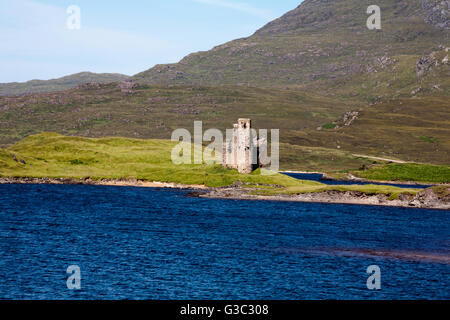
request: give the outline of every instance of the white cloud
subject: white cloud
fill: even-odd
[[[219,0],[193,0],[194,2],[223,7],[231,9],[249,14],[265,19],[269,20],[273,19],[274,15],[270,11],[263,9],[257,8],[247,3],[239,2],[235,2]]]

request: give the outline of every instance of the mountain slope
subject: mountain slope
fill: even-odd
[[[157,66],[133,77],[136,82],[82,85],[63,92],[0,97],[0,146],[9,145],[31,134],[47,131],[91,137],[114,136],[169,139],[175,128],[192,129],[194,120],[202,120],[205,128],[229,129],[238,117],[250,117],[257,128],[279,128],[282,145],[282,164],[291,169],[316,170],[333,165],[333,170],[359,166],[361,160],[350,157],[351,153],[437,164],[450,164],[450,122],[449,103],[450,87],[448,1],[428,0],[376,0],[382,11],[382,31],[369,31],[366,26],[366,10],[371,0],[306,0],[297,8],[262,28],[249,38],[232,41],[210,51],[192,54],[177,64]]]
[[[366,154],[382,157],[390,157],[413,162],[423,162],[439,164],[449,164],[450,154],[450,129],[449,100],[445,97],[434,97],[429,96],[423,97],[407,98],[387,100],[348,114],[344,117],[328,126],[324,126],[319,130],[304,130],[296,132],[289,132],[285,134],[284,141],[301,145],[318,146],[340,150],[345,150],[353,153]]]
[[[323,160],[327,159],[329,167],[341,157],[333,153],[342,151],[410,161],[449,165],[450,153],[450,122],[448,97],[417,96],[413,98],[392,99],[373,104],[367,107],[355,100],[324,97],[298,90],[275,88],[260,88],[233,86],[210,87],[196,86],[133,85],[133,89],[125,88],[120,84],[92,84],[77,87],[68,91],[17,96],[0,97],[0,146],[7,146],[31,134],[49,131],[63,134],[90,137],[119,136],[137,138],[156,138],[169,139],[174,129],[185,128],[193,132],[194,120],[202,120],[204,129],[215,128],[222,130],[230,128],[238,117],[250,117],[256,128],[280,128],[280,140],[283,146],[281,163],[290,169],[317,168],[314,163],[320,162],[324,168]],[[318,149],[309,157],[311,147],[328,149],[316,157]],[[355,162],[348,163],[355,169]],[[297,159],[304,159],[304,164]]]
[[[387,95],[403,94],[407,95],[421,81],[414,72],[418,62],[423,56],[435,51],[444,49],[449,46],[448,2],[432,0],[377,0],[382,12],[382,30],[368,30],[366,23],[369,16],[366,12],[368,7],[374,1],[362,0],[305,0],[300,6],[262,28],[250,37],[236,40],[216,47],[209,51],[191,54],[176,64],[158,65],[133,77],[137,81],[145,83],[172,84],[205,84],[212,85],[235,84],[257,86],[278,86],[292,85],[307,88],[320,86],[321,92],[349,96],[361,95],[363,99],[378,97],[377,90],[368,89],[361,93],[353,87],[355,83],[359,85],[369,82],[375,68],[380,60],[403,62],[402,67],[412,71],[402,86],[402,90],[394,89],[387,89]],[[345,80],[347,84],[338,92],[329,89]]]
[[[47,92],[60,91],[73,88],[81,84],[93,82],[103,83],[123,81],[129,78],[128,76],[120,74],[105,73],[99,74],[88,72],[83,72],[75,74],[56,79],[46,80],[33,80],[22,83],[6,83],[0,84],[0,95],[11,95],[28,93]]]
[[[131,88],[123,88],[123,84],[91,84],[77,87],[68,91],[17,96],[0,97],[0,145],[6,145],[21,139],[26,136],[44,131],[58,132],[67,135],[77,135],[97,137],[106,136],[120,136],[144,138],[170,138],[172,131],[178,128],[187,128],[191,129],[195,120],[203,120],[205,128],[217,128],[222,130],[230,127],[239,117],[251,117],[259,128],[280,128],[292,130],[302,130],[319,126],[336,118],[350,108],[356,107],[355,102],[317,96],[310,93],[281,89],[267,89],[231,86],[214,87],[198,86],[185,86],[135,85]]]

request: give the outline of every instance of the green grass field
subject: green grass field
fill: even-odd
[[[442,166],[422,164],[414,164],[406,163],[404,164],[388,164],[379,166],[375,166],[365,171],[359,171],[355,172],[356,175],[370,180],[389,181],[410,181],[436,183],[450,183],[450,166]]]
[[[171,160],[171,150],[177,143],[167,140],[148,140],[121,138],[95,138],[66,137],[52,133],[45,133],[28,137],[8,149],[4,150],[0,153],[0,175],[4,177],[35,177],[89,179],[97,180],[104,179],[131,179],[189,184],[203,184],[211,187],[226,186],[238,180],[251,183],[277,184],[285,186],[296,185],[296,180],[283,175],[277,174],[272,176],[262,175],[257,171],[250,175],[241,175],[235,170],[224,169],[221,165],[174,165]],[[17,160],[13,160],[13,155]]]
[[[260,169],[249,175],[240,174],[235,170],[223,168],[219,165],[174,165],[171,160],[171,150],[177,143],[166,140],[148,140],[121,138],[94,138],[68,137],[53,133],[44,133],[28,137],[7,149],[0,149],[0,177],[68,178],[100,180],[105,179],[128,179],[133,180],[169,182],[187,184],[205,185],[211,187],[228,186],[239,180],[254,187],[255,192],[263,194],[288,194],[312,192],[319,192],[328,190],[349,191],[358,191],[370,194],[384,193],[395,199],[401,193],[415,194],[418,190],[369,185],[365,186],[327,186],[318,182],[297,180],[281,174],[263,175]]]

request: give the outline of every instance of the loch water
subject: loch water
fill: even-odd
[[[377,182],[371,181],[367,182],[363,181],[353,181],[326,179],[324,179],[324,174],[318,173],[305,173],[285,172],[284,174],[297,179],[304,180],[314,181],[329,185],[370,185],[368,184],[377,185],[385,185],[403,188],[412,188],[419,189],[432,187],[434,185],[424,184],[410,184],[390,182]]]
[[[208,199],[188,197],[186,190],[76,185],[0,185],[0,299],[293,299],[450,299],[450,211],[335,204]],[[370,275],[365,272],[370,265],[379,265],[381,272],[381,290],[368,290],[366,283]],[[66,271],[70,265],[79,266],[81,273],[81,290],[68,290],[66,283],[69,276]]]

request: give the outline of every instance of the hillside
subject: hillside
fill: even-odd
[[[228,128],[240,117],[251,117],[258,128],[281,128],[287,130],[302,130],[316,127],[337,118],[348,109],[356,106],[350,101],[343,101],[292,90],[251,88],[235,86],[212,87],[200,86],[179,86],[135,85],[131,88],[124,87],[124,84],[88,84],[64,92],[44,93],[22,96],[0,97],[0,145],[7,145],[19,140],[28,135],[45,131],[58,132],[64,134],[96,137],[107,136],[122,136],[138,138],[170,138],[172,131],[178,128],[192,128],[194,120],[204,120],[204,128],[217,128],[222,130]]]
[[[449,95],[448,86],[449,70],[448,63],[434,67],[436,74],[425,72],[419,75],[416,71],[420,60],[434,51],[448,52],[449,42],[448,2],[431,0],[377,0],[382,12],[382,30],[369,30],[366,26],[367,8],[374,1],[360,0],[342,0],[338,1],[318,0],[305,0],[299,7],[263,27],[250,37],[232,41],[216,47],[209,51],[191,54],[175,64],[158,65],[133,77],[137,81],[156,84],[205,84],[212,85],[235,84],[255,86],[291,86],[309,88],[327,95],[339,95],[347,97],[359,97],[364,100],[376,99],[385,96],[408,95],[422,83],[430,92],[434,86],[441,88],[440,94]],[[389,75],[391,79],[382,82],[373,78],[379,72]]]
[[[449,164],[450,154],[450,126],[449,99],[445,97],[415,97],[415,98],[387,100],[353,112],[348,113],[338,120],[312,130],[307,130],[286,133],[284,137],[286,142],[303,145],[316,146],[345,150],[354,153],[375,155],[414,162],[426,162],[438,164]]]
[[[105,73],[99,74],[88,72],[83,72],[75,74],[55,79],[47,80],[33,80],[22,83],[13,82],[15,83],[0,83],[0,95],[10,95],[25,94],[43,92],[48,92],[61,91],[73,88],[81,84],[96,82],[97,83],[104,83],[124,81],[130,77],[120,74]]]
[[[212,166],[204,165],[185,165],[177,166],[171,162],[171,150],[177,144],[169,140],[150,140],[115,138],[108,137],[99,139],[76,137],[66,137],[52,133],[45,133],[28,137],[6,150],[0,149],[0,177],[68,178],[97,180],[102,179],[135,179],[147,181],[173,182],[177,183],[213,186],[227,186],[240,179],[245,182],[264,183],[298,186],[305,184],[311,186],[323,186],[316,182],[303,182],[281,174],[269,175],[262,175],[257,173],[249,175],[241,175],[235,170],[225,169],[220,165]]]
[[[236,170],[226,169],[219,165],[174,165],[171,160],[171,150],[176,143],[168,140],[150,140],[115,138],[108,137],[97,139],[77,137],[66,137],[52,133],[44,133],[28,137],[6,150],[0,149],[0,178],[34,178],[57,179],[75,179],[80,183],[88,181],[109,180],[127,180],[154,181],[192,185],[205,185],[211,187],[228,186],[238,181],[245,183],[259,191],[266,191],[285,192],[289,188],[295,188],[296,193],[311,192],[321,192],[326,190],[353,191],[366,192],[370,194],[383,193],[397,196],[401,193],[414,193],[420,190],[405,189],[388,186],[359,185],[343,186],[327,186],[318,182],[298,180],[281,174],[265,175],[260,175],[260,169],[249,175],[239,174]]]
[[[8,146],[30,135],[46,131],[86,137],[119,136],[146,139],[169,139],[173,130],[179,128],[192,129],[194,120],[202,120],[205,128],[229,129],[239,116],[251,118],[256,128],[279,128],[281,132],[283,168],[294,170],[355,170],[370,163],[369,158],[351,155],[358,154],[415,162],[448,165],[450,157],[450,135],[449,90],[450,86],[448,2],[433,0],[379,0],[377,4],[382,8],[382,30],[371,31],[366,28],[366,10],[371,1],[361,0],[306,0],[297,8],[263,27],[250,37],[229,42],[209,51],[191,54],[178,64],[160,65],[137,75],[125,82],[100,84],[92,79],[67,91],[0,97],[0,146]]]
[[[7,146],[29,135],[47,131],[91,137],[114,136],[169,139],[173,130],[180,128],[192,129],[194,120],[202,120],[205,128],[217,128],[223,130],[231,127],[238,117],[251,117],[256,128],[280,128],[281,141],[287,149],[282,152],[290,159],[285,168],[319,170],[319,164],[299,161],[304,150],[295,146],[325,148],[331,156],[334,150],[419,162],[447,164],[450,157],[450,119],[448,109],[448,99],[444,97],[419,97],[386,100],[367,107],[356,101],[325,97],[297,90],[256,88],[235,86],[212,87],[198,86],[174,86],[136,85],[131,89],[123,88],[123,84],[89,84],[65,92],[45,93],[22,96],[0,97],[0,146]],[[363,163],[350,161],[351,165],[336,167],[357,169]],[[318,152],[330,162],[325,167],[331,167],[337,158],[324,156],[324,152]]]

